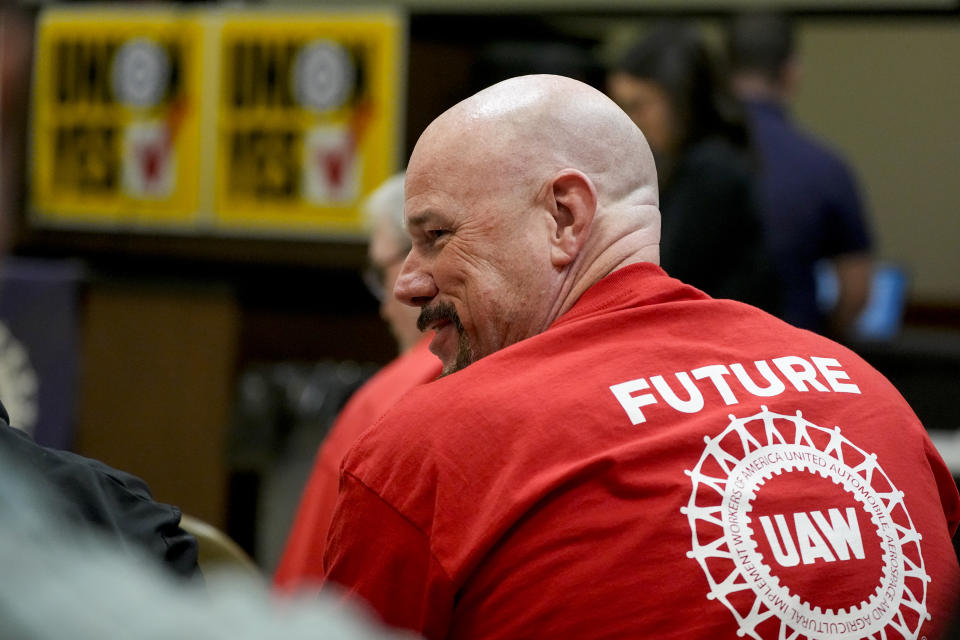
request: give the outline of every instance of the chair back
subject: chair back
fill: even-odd
[[[212,525],[200,519],[183,513],[180,526],[198,540],[198,564],[202,572],[206,574],[220,570],[230,570],[239,571],[262,579],[263,575],[259,568],[248,554],[227,535]]]

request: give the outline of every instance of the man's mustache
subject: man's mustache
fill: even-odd
[[[417,327],[421,332],[425,331],[434,323],[439,320],[449,320],[461,335],[463,332],[463,326],[454,306],[452,304],[440,302],[430,306],[423,306],[417,320]]]

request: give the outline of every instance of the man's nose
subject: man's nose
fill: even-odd
[[[438,291],[431,274],[427,271],[413,249],[407,256],[394,285],[393,294],[398,300],[407,305],[420,307],[427,303],[435,297]]]

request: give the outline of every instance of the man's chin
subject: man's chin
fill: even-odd
[[[443,366],[441,375],[446,376],[461,370],[474,362],[476,358],[469,339],[466,334],[453,324],[445,324],[437,329],[429,346],[430,351],[440,360]]]
[[[451,363],[453,364],[443,366],[441,373],[439,377],[445,377],[457,372],[459,369],[455,363]]]
[[[471,364],[477,359],[474,356],[473,352],[466,343],[462,339],[455,357],[451,360],[440,358],[443,365],[442,370],[441,377],[455,373],[465,368]]]
[[[468,366],[472,362],[462,362],[458,360],[448,365],[444,365],[441,373],[441,377],[444,377],[460,371]]]

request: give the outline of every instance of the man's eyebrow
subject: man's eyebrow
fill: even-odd
[[[421,226],[428,223],[437,218],[437,213],[431,210],[426,210],[426,211],[409,216],[406,220],[406,226],[408,227]]]

